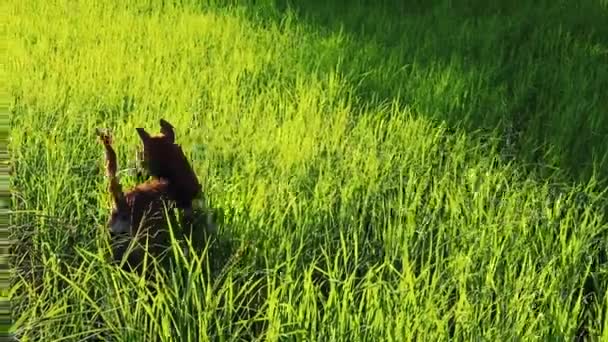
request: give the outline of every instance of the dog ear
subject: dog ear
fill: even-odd
[[[172,143],[174,143],[175,139],[174,127],[167,121],[161,118],[159,122],[160,122],[161,130],[160,130],[163,135],[168,138],[168,140]]]
[[[144,144],[150,140],[150,134],[143,128],[136,128],[137,132],[141,139]]]

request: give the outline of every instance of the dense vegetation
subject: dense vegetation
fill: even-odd
[[[608,218],[606,188],[608,172],[608,3],[602,0],[513,2],[509,1],[309,1],[294,5],[280,0],[226,2],[133,0],[129,1],[11,0],[1,6],[9,22],[4,28],[8,58],[3,68],[10,97],[10,156],[13,164],[11,229],[13,281],[2,295],[11,297],[15,333],[23,341],[79,340],[92,336],[129,341],[191,341],[252,339],[369,341],[446,340],[570,340],[576,336],[608,340]],[[129,168],[139,141],[134,128],[143,126],[154,132],[161,116],[171,121],[205,188],[205,200],[220,224],[218,234],[198,256],[185,259],[176,250],[175,265],[151,286],[107,263],[108,196],[102,169],[102,151],[94,135],[97,126],[113,129],[121,168]],[[136,180],[124,172],[121,182],[132,186]]]

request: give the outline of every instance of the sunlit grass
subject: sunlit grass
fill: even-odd
[[[431,51],[443,43],[429,40],[449,28],[448,24],[429,31],[423,13],[404,26],[417,41],[382,42],[356,32],[306,20],[294,12],[273,10],[271,3],[238,7],[187,5],[148,6],[150,2],[12,1],[8,7],[8,88],[12,97],[11,156],[14,163],[13,197],[14,281],[10,291],[14,312],[14,332],[24,341],[78,340],[94,335],[125,341],[168,341],[251,340],[254,336],[269,340],[411,341],[416,340],[523,340],[570,339],[584,331],[598,339],[607,337],[606,196],[596,174],[579,183],[566,183],[562,174],[532,169],[510,153],[498,118],[517,107],[502,95],[514,91],[511,101],[525,96],[538,78],[511,90],[515,80],[495,89],[488,80],[499,74],[518,81],[533,73],[548,74],[530,52],[529,65],[518,59],[512,72],[490,63],[474,67],[459,56],[434,59]],[[112,128],[121,169],[131,166],[138,141],[134,128],[142,126],[154,131],[161,116],[172,123],[204,186],[207,205],[223,215],[217,238],[199,255],[184,259],[177,248],[172,269],[152,284],[118,270],[106,262],[106,221],[109,201],[102,170],[102,151],[94,135],[96,126]],[[543,93],[539,107],[549,100],[572,106],[548,120],[552,128],[561,127],[566,141],[574,141],[572,118],[582,107],[590,110],[590,128],[605,129],[607,120],[600,114],[599,79],[590,78],[585,96]],[[596,66],[598,75],[605,73],[601,52],[589,60],[589,51],[571,55],[573,45],[561,45],[562,34],[551,32],[530,39],[558,46],[565,59],[584,60],[571,74]],[[462,25],[458,45],[477,38],[478,60],[491,60],[498,43],[477,31]],[[544,115],[532,115],[534,123],[522,129],[521,150],[541,141]],[[548,138],[557,151],[538,151],[549,166],[567,169],[570,152],[560,152],[559,138]],[[349,17],[354,23],[365,7],[359,3]],[[593,148],[598,168],[605,148]],[[397,24],[377,18],[378,28]],[[125,174],[123,184],[132,185],[136,181]],[[487,116],[488,124],[472,125]],[[605,141],[601,135],[586,143]],[[502,17],[495,17],[497,31]]]

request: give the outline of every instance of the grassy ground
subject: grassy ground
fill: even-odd
[[[10,23],[6,25],[8,62],[3,66],[11,101],[11,155],[14,165],[12,238],[14,242],[12,299],[15,333],[24,341],[79,340],[91,335],[128,341],[192,341],[249,339],[371,341],[446,340],[569,340],[578,335],[608,340],[607,205],[604,182],[608,173],[608,4],[604,1],[538,1],[516,6],[508,2],[444,1],[432,6],[423,1],[322,3],[294,6],[268,1],[231,6],[198,2],[169,6],[167,1],[14,1],[2,5]],[[160,117],[172,122],[204,185],[207,203],[221,217],[218,235],[207,251],[188,260],[176,255],[176,266],[152,288],[105,262],[108,200],[102,169],[102,151],[93,134],[96,126],[113,129],[121,168],[129,167],[139,142],[134,127],[143,126],[155,132]],[[123,184],[136,182],[125,175]]]

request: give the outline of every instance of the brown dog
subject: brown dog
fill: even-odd
[[[168,249],[169,243],[168,220],[176,222],[171,210],[174,205],[171,199],[169,181],[156,178],[136,186],[127,192],[123,192],[122,187],[116,175],[117,169],[116,153],[113,148],[110,135],[98,130],[98,135],[105,150],[106,174],[109,181],[109,190],[112,200],[112,210],[107,225],[111,232],[116,235],[127,234],[129,242],[133,241],[148,246],[148,250],[153,256],[158,257]],[[126,266],[131,270],[141,271],[141,265],[144,255],[143,246],[135,246],[132,251],[128,251],[123,244],[114,250],[114,257],[116,261],[122,259],[124,254],[129,252]]]
[[[165,180],[170,184],[169,191],[170,197],[175,201],[178,208],[183,209],[186,215],[191,214],[193,200],[201,194],[202,188],[191,166],[179,145],[175,143],[175,135],[173,126],[164,119],[160,119],[161,134],[151,135],[143,128],[136,129],[143,143],[142,162],[144,169],[146,169],[152,177]]]

